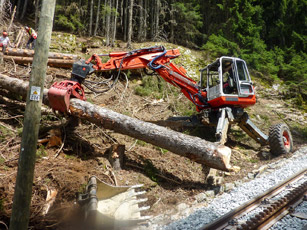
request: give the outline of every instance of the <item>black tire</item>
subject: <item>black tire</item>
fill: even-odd
[[[286,154],[292,152],[293,146],[293,141],[291,133],[289,128],[286,124],[280,123],[281,124],[277,124],[270,127],[269,136],[269,143],[271,152],[273,155],[277,155]]]

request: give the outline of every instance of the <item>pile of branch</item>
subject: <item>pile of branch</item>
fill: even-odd
[[[210,142],[197,137],[187,135],[160,126],[123,115],[102,107],[74,98],[70,100],[70,109],[71,115],[88,121],[121,134],[127,135],[152,144],[168,150],[174,153],[188,158],[196,162],[207,165],[207,166],[225,171],[230,171],[231,169],[230,163],[231,149],[225,146]],[[16,94],[20,95],[24,98],[28,90],[28,83],[21,80],[3,75],[0,74],[0,86],[4,89],[10,91],[9,95]],[[44,89],[43,103],[49,105],[48,95],[48,90]]]
[[[30,64],[33,62],[34,50],[22,49],[11,48],[7,48],[4,55],[3,59],[9,61],[13,61],[17,64],[21,64],[25,65]],[[49,52],[48,57],[48,66],[63,68],[72,68],[73,63],[78,59],[78,55],[59,53]]]

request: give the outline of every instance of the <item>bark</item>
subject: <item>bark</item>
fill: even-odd
[[[12,56],[29,57],[33,57],[34,55],[34,50],[24,49],[11,48],[7,48],[5,52],[6,55]],[[78,56],[73,54],[58,53],[50,52],[48,54],[48,58],[55,59],[70,59],[70,60],[74,59],[78,59]]]
[[[129,7],[128,5],[128,1],[124,1],[123,8],[123,27],[124,41],[127,41],[128,27],[128,15],[129,15],[127,11],[128,11]]]
[[[158,39],[159,33],[159,20],[160,12],[161,4],[160,0],[157,0],[157,5],[156,3],[154,18],[154,22],[153,27],[154,25],[154,33],[153,37],[154,35],[153,39],[156,40]]]
[[[111,14],[111,5],[112,7],[111,2],[113,0],[108,0],[109,5],[107,7],[106,25],[106,46],[109,46],[110,44],[110,30]]]
[[[114,21],[113,27],[113,31],[112,42],[111,46],[114,47],[115,45],[116,34],[117,24],[117,20],[118,4],[118,0],[116,0],[115,10],[114,15],[114,19],[113,23]]]
[[[32,192],[37,145],[39,126],[41,118],[41,107],[47,66],[48,54],[51,38],[53,19],[56,0],[49,0],[43,2],[41,17],[39,24],[39,30],[41,34],[37,39],[37,45],[32,68],[29,87],[32,90],[27,90],[27,101],[24,116],[22,139],[20,149],[18,165],[12,211],[10,222],[10,230],[27,230],[29,221]],[[33,92],[40,92],[38,94]]]
[[[147,38],[147,27],[148,13],[147,8],[148,10],[148,0],[144,0],[144,33],[143,40],[144,42]]]
[[[27,8],[28,0],[24,0],[24,3],[22,13],[20,19],[23,19],[26,13]]]
[[[12,14],[9,26],[7,30],[8,34],[10,32],[14,18],[15,18],[16,8],[16,6],[15,6]]]
[[[90,5],[90,11],[89,26],[89,34],[91,37],[92,33],[92,29],[93,17],[93,0],[91,0]]]
[[[17,0],[17,14],[20,19],[21,11],[21,4],[22,0]]]
[[[72,68],[73,63],[77,60],[54,59],[48,59],[48,66],[56,67],[61,68]],[[15,61],[13,62],[17,64],[21,64],[25,65],[30,64],[33,62],[33,58],[32,57],[28,57],[10,56],[4,56],[3,59],[9,61]]]
[[[144,18],[145,20],[144,14],[144,10],[143,5],[144,7],[143,0],[140,0],[139,3],[139,21],[138,19],[139,23],[138,34],[138,39],[136,40],[141,41],[143,41],[144,31]]]
[[[95,105],[88,102],[74,98],[70,100],[70,105],[71,115],[75,116],[116,132],[136,138],[168,150],[174,153],[188,158],[194,161],[220,170],[227,171],[231,171],[230,161],[231,149],[216,143],[209,142],[200,138],[187,135],[150,123],[146,122],[117,113],[106,108]],[[11,93],[22,95],[26,93],[28,84],[18,79],[13,78],[0,74],[0,85],[3,89],[10,90]],[[48,106],[47,90],[45,88],[43,104],[44,102]]]
[[[132,28],[133,12],[133,7],[134,1],[132,0],[130,0],[129,13],[129,20],[127,37],[128,41],[127,42],[127,48],[130,49],[131,49],[132,45],[132,40],[131,42],[132,36]]]
[[[98,0],[97,10],[96,19],[95,27],[94,32],[94,36],[96,36],[98,28],[99,23],[100,11],[101,0]]]
[[[35,0],[35,29],[38,29],[39,13],[40,13],[39,6],[39,0]]]
[[[174,43],[174,27],[175,21],[174,12],[173,1],[171,1],[171,6],[170,15],[171,19],[170,24],[171,22],[170,27],[170,42],[173,43]]]

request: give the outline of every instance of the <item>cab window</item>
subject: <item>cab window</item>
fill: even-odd
[[[238,73],[239,79],[241,81],[249,81],[248,75],[245,63],[242,61],[238,60],[236,61]]]
[[[218,71],[212,71],[208,72],[208,81],[209,79],[208,84],[209,88],[210,88],[219,84],[220,83],[219,80],[219,75]]]

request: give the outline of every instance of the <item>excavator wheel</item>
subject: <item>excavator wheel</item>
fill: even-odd
[[[288,126],[286,124],[280,123],[281,124],[277,124],[270,127],[269,136],[269,143],[271,152],[273,155],[277,155],[286,154],[292,151],[293,146],[293,142],[291,133]]]

